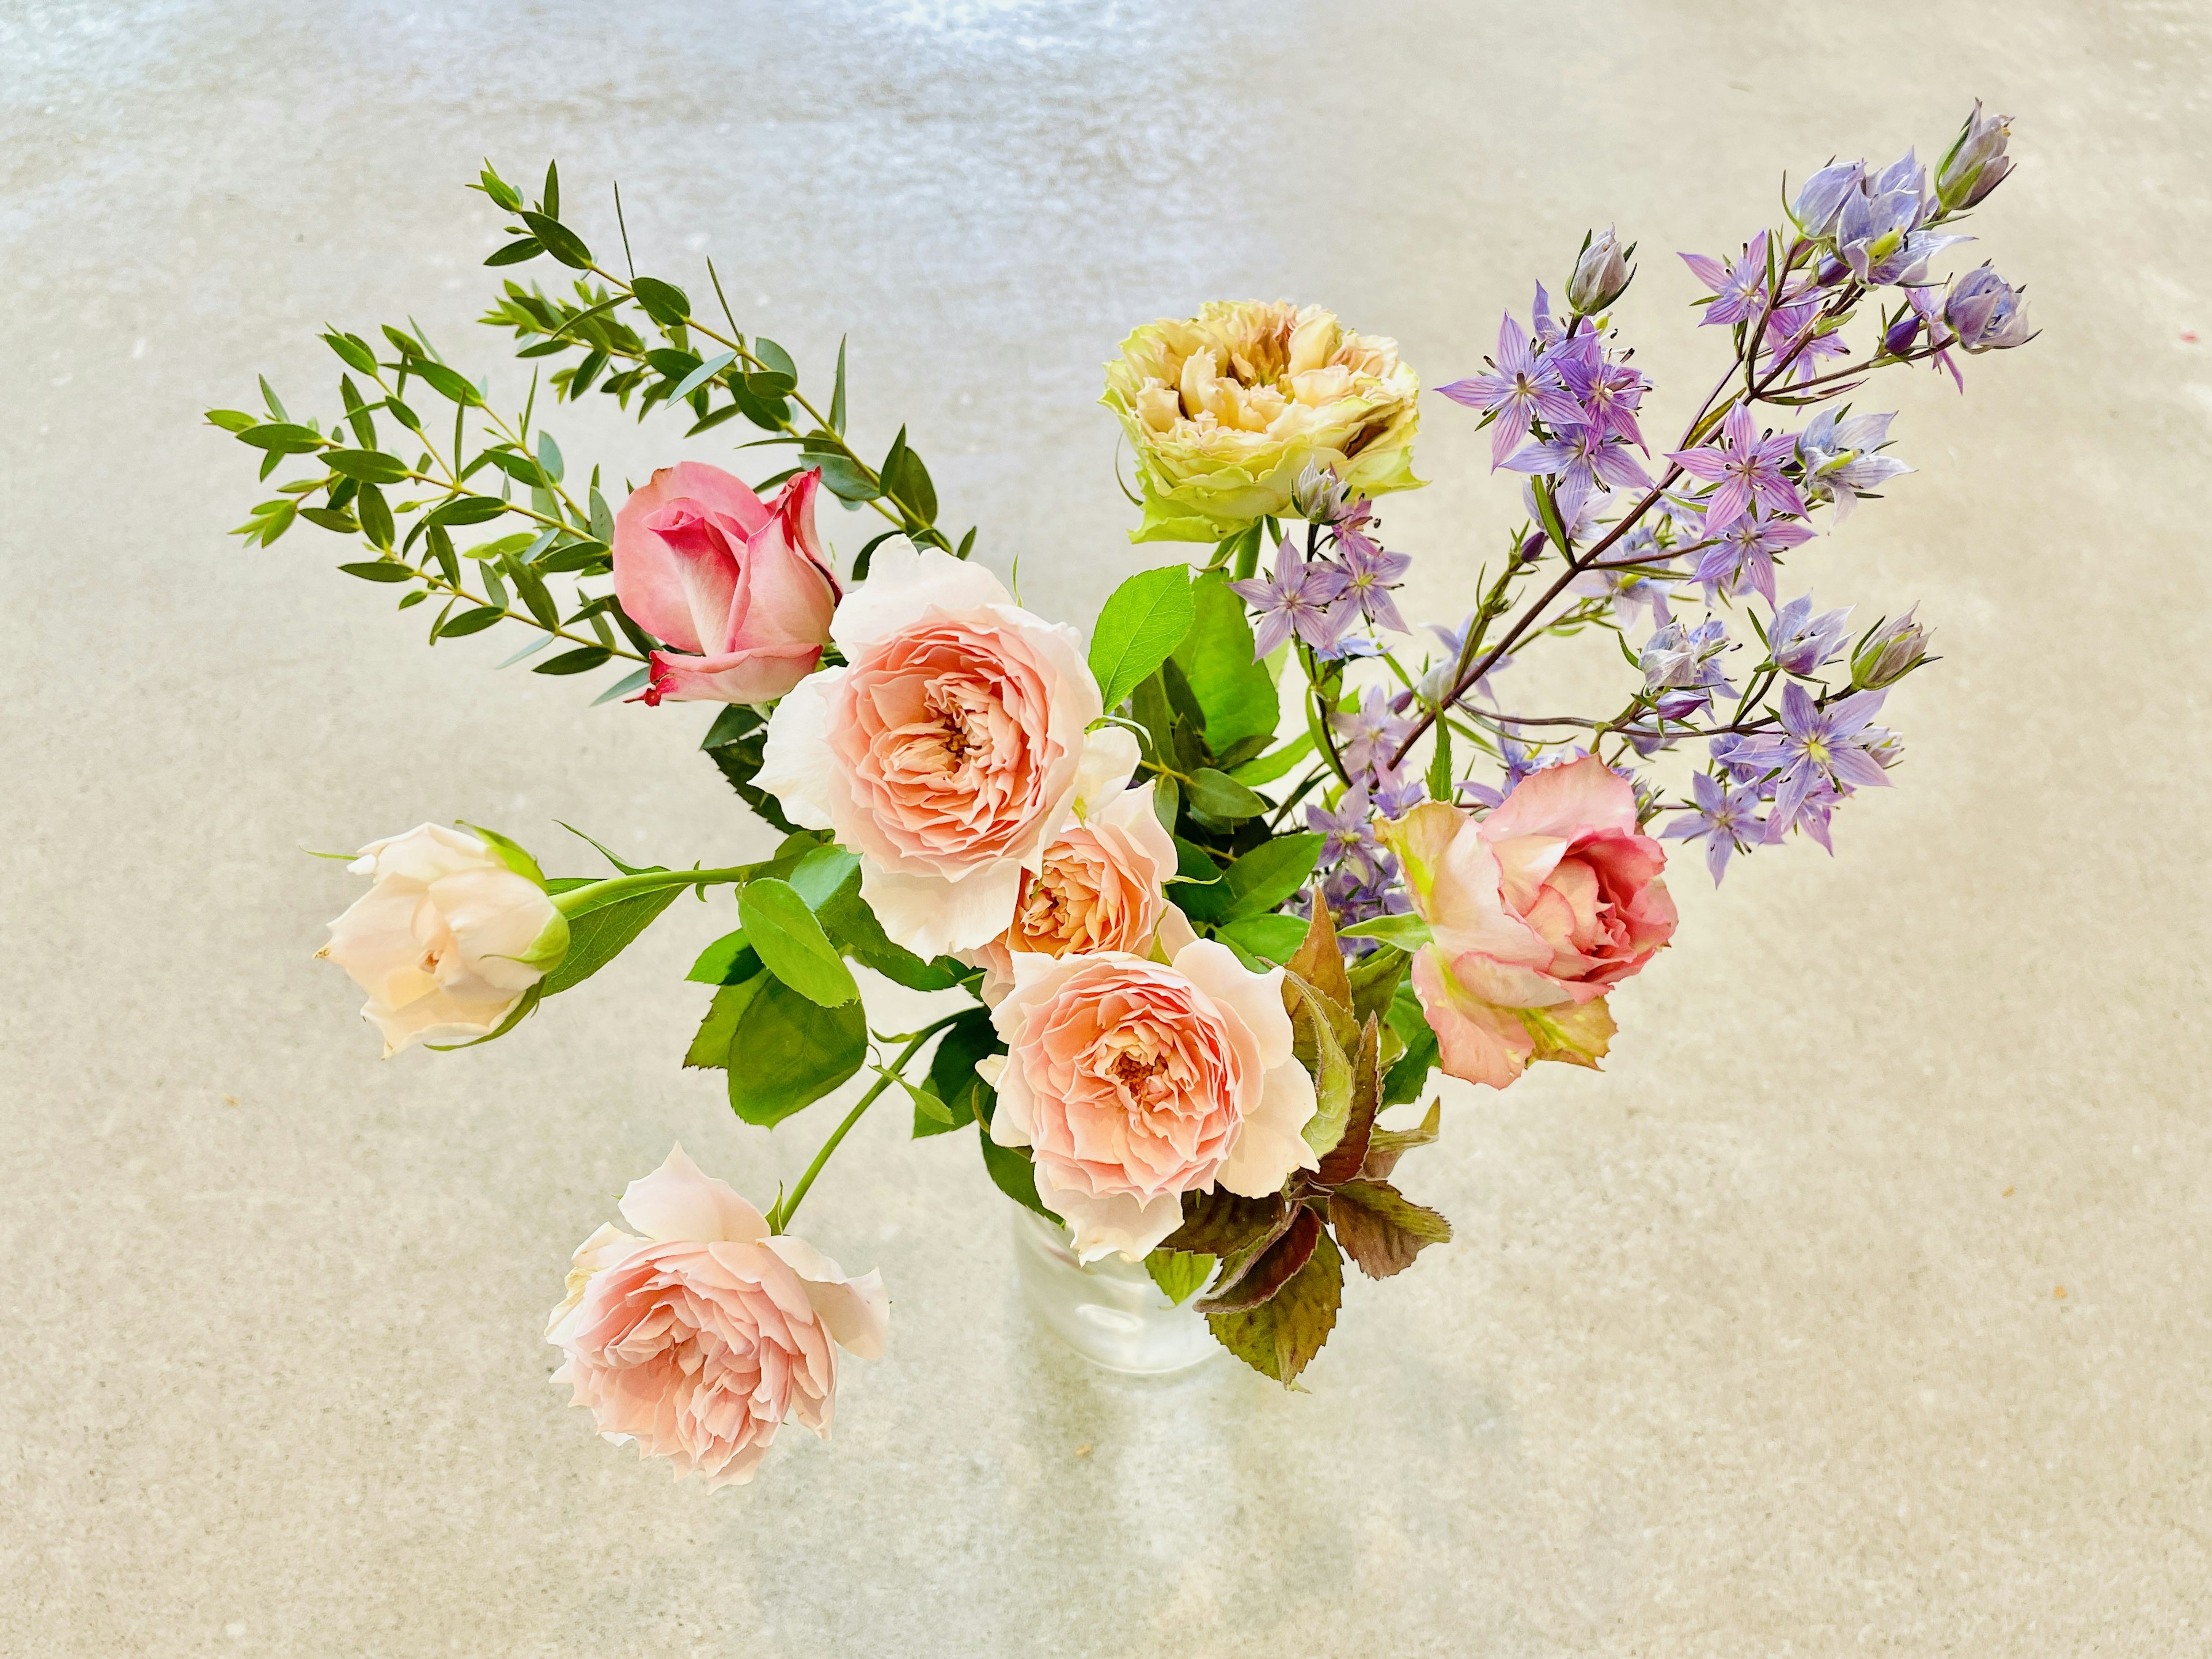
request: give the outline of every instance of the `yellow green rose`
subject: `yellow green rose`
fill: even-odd
[[[1212,541],[1233,535],[1264,516],[1290,514],[1297,477],[1309,464],[1333,469],[1354,495],[1370,496],[1420,485],[1411,469],[1411,447],[1418,425],[1419,376],[1400,359],[1395,340],[1350,332],[1327,309],[1276,303],[1213,301],[1194,319],[1159,321],[1134,330],[1107,367],[1104,403],[1119,416],[1136,452],[1146,516],[1132,539]]]

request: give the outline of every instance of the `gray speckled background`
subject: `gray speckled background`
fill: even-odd
[[[2205,1011],[2208,597],[2199,511],[2212,435],[2210,197],[2212,15],[2181,0],[1863,6],[1048,3],[100,5],[0,6],[0,1650],[11,1655],[1466,1655],[2193,1654],[2212,1647],[2212,1125],[2198,1045]],[[1666,417],[1709,370],[1672,248],[1717,249],[1769,208],[1782,167],[1945,140],[1973,94],[2016,112],[2021,168],[1978,225],[2048,331],[2029,351],[1893,387],[1911,477],[1797,563],[1825,602],[1923,603],[1948,659],[1892,702],[1912,750],[1897,788],[1839,817],[1841,854],[1765,853],[1715,893],[1686,861],[1676,947],[1615,1001],[1625,1030],[1603,1079],[1551,1066],[1503,1097],[1451,1091],[1444,1145],[1406,1170],[1461,1236],[1389,1285],[1358,1284],[1303,1397],[1223,1364],[1162,1387],[1105,1381],[1032,1335],[1012,1295],[1005,1206],[960,1139],[907,1145],[896,1111],[870,1119],[808,1206],[808,1231],[849,1267],[881,1266],[896,1299],[890,1357],[851,1369],[834,1444],[789,1439],[753,1488],[710,1497],[599,1443],[550,1387],[540,1328],[571,1248],[673,1139],[760,1197],[802,1164],[819,1121],[744,1133],[678,1055],[703,1000],[682,968],[727,915],[679,908],[626,960],[495,1049],[380,1064],[343,976],[308,959],[353,883],[298,853],[459,816],[556,848],[557,817],[665,861],[741,857],[763,843],[692,749],[703,712],[586,708],[576,683],[493,672],[495,636],[427,652],[313,529],[247,554],[222,535],[255,496],[245,453],[193,422],[265,370],[303,405],[331,401],[317,327],[416,315],[458,355],[495,220],[461,185],[486,151],[525,176],[556,150],[587,228],[619,175],[642,265],[686,281],[714,253],[742,313],[817,367],[849,328],[858,428],[874,444],[908,421],[948,507],[1038,607],[1082,618],[1133,568],[1096,368],[1129,324],[1222,294],[1314,297],[1401,341],[1430,385],[1466,371],[1593,221],[1644,240],[1648,268],[1626,312]],[[1453,611],[1509,501],[1467,418],[1431,400],[1421,493],[1390,507],[1425,614]],[[635,474],[672,455],[673,428],[562,411],[567,452]]]

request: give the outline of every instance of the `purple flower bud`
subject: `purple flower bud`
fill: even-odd
[[[1910,351],[1920,334],[1923,325],[1922,318],[1908,305],[1885,331],[1882,341],[1882,352],[1893,356],[1903,356]]]
[[[1817,240],[1832,238],[1846,198],[1856,191],[1863,171],[1861,161],[1833,163],[1818,171],[1802,185],[1790,209],[1791,217],[1805,237]]]
[[[1567,302],[1577,315],[1593,315],[1608,307],[1627,287],[1632,275],[1626,260],[1632,248],[1625,252],[1620,246],[1613,227],[1595,237],[1587,239],[1566,289]]]
[[[1939,167],[1935,187],[1939,202],[1947,212],[1958,212],[1975,206],[1994,191],[2014,166],[2007,153],[2010,116],[1985,115],[1978,99],[1973,110]]]
[[[1958,343],[1971,353],[2019,346],[2033,337],[2020,299],[2023,290],[2016,290],[1986,264],[1956,278],[1945,298],[1943,319],[1958,337]]]
[[[1838,653],[1846,636],[1850,606],[1814,615],[1810,594],[1794,599],[1778,609],[1768,630],[1769,655],[1776,665],[1794,676],[1811,676]]]
[[[1851,660],[1851,684],[1856,690],[1881,690],[1896,683],[1926,660],[1931,635],[1915,622],[1912,611],[1903,617],[1878,625],[1861,640]]]

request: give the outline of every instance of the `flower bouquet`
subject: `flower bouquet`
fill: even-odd
[[[264,380],[266,413],[210,413],[287,480],[238,532],[268,545],[302,519],[363,548],[339,568],[419,612],[431,643],[518,629],[534,672],[617,675],[596,701],[716,707],[702,745],[745,805],[784,837],[769,857],[720,868],[611,865],[611,874],[549,878],[532,851],[489,827],[427,825],[367,846],[349,867],[369,882],[323,951],[360,983],[387,1053],[491,1042],[605,968],[686,891],[735,900],[690,969],[702,1006],[684,1065],[721,1071],[737,1117],[770,1130],[866,1073],[866,1086],[765,1212],[673,1149],[578,1250],[550,1329],[564,1385],[607,1434],[718,1484],[749,1480],[785,1420],[829,1433],[841,1357],[884,1350],[888,1301],[878,1274],[851,1277],[793,1228],[817,1178],[860,1115],[896,1091],[920,1135],[972,1134],[985,1170],[1074,1271],[1143,1272],[1151,1304],[1288,1387],[1330,1336],[1350,1264],[1382,1280],[1452,1236],[1448,1220],[1399,1188],[1400,1160],[1439,1135],[1440,1105],[1408,1121],[1434,1071],[1502,1090],[1540,1060],[1595,1068],[1616,1029],[1610,996],[1672,939],[1666,842],[1701,842],[1708,871],[1796,836],[1829,847],[1833,813],[1860,791],[1887,787],[1902,745],[1879,720],[1892,687],[1933,659],[1912,611],[1866,625],[1783,590],[1784,567],[1910,467],[1890,453],[1892,417],[1849,403],[1875,371],[1923,362],[1959,380],[1961,359],[2029,338],[2016,292],[1986,264],[1945,282],[1929,264],[2008,171],[2006,121],[1976,110],[1938,165],[1824,166],[1733,256],[1685,255],[1720,370],[1668,444],[1646,437],[1648,380],[1618,331],[1635,254],[1609,231],[1584,240],[1560,296],[1504,319],[1484,368],[1437,389],[1491,432],[1492,467],[1522,474],[1526,516],[1474,578],[1464,617],[1416,633],[1393,595],[1410,562],[1383,538],[1377,502],[1413,487],[1419,381],[1391,339],[1352,331],[1321,307],[1235,302],[1135,329],[1106,370],[1105,398],[1134,456],[1135,539],[1198,550],[1123,582],[1086,629],[1035,613],[941,521],[931,473],[905,430],[873,461],[848,440],[846,363],[812,377],[722,304],[636,270],[615,197],[620,262],[586,245],[550,167],[534,200],[487,166],[475,185],[514,222],[488,265],[567,267],[556,285],[507,281],[483,317],[533,369],[514,414],[413,325],[323,336],[342,364],[336,418],[295,420]],[[541,413],[605,401],[771,457],[763,478],[680,459],[625,490],[566,459]],[[1573,640],[1625,659],[1615,693],[1582,713],[1516,709],[1508,673],[1532,647]],[[944,1002],[916,1030],[873,1030],[865,992],[879,977]],[[824,532],[825,495],[869,528],[842,553]]]

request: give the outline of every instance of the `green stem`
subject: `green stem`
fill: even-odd
[[[768,1218],[772,1232],[782,1233],[819,1174],[846,1136],[927,1040],[967,1015],[964,1009],[922,1029],[909,1039],[897,1058],[867,1090],[826,1139],[792,1191],[773,1208]]]
[[[757,864],[721,869],[643,872],[605,879],[551,896],[554,905],[566,915],[574,915],[640,894],[668,889],[726,884],[742,884],[753,878],[764,866]]]

